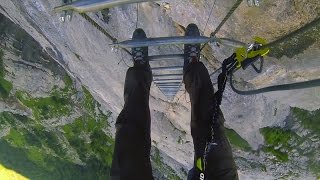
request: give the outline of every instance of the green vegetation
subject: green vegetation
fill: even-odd
[[[319,136],[320,134],[320,109],[315,111],[310,112],[310,111],[305,110],[297,108],[292,108],[291,110],[293,114],[294,117],[301,123],[303,127],[310,130],[315,133]]]
[[[10,142],[12,142],[12,144],[18,147],[21,147],[26,145],[26,141],[23,134],[21,134],[23,133],[19,131],[14,129],[11,129],[9,135],[8,134],[5,138]]]
[[[320,19],[318,18],[303,27],[271,43],[270,46],[271,52],[270,50],[269,56],[280,58],[283,56],[286,56],[290,58],[294,57],[296,55],[301,53],[309,47],[318,41],[319,41],[320,25]]]
[[[12,90],[12,83],[11,83],[8,81],[4,79],[5,74],[5,70],[4,66],[3,59],[4,54],[2,50],[0,48],[0,97],[1,99],[5,99],[8,98],[9,95],[11,90]]]
[[[315,174],[318,180],[320,179],[320,162],[315,159],[311,159],[313,160],[309,161],[309,163],[308,167],[311,171],[312,172]]]
[[[181,179],[175,172],[172,168],[164,163],[163,164],[162,158],[160,154],[160,150],[155,147],[154,146],[155,151],[154,155],[151,155],[151,159],[154,164],[153,165],[154,169],[155,168],[167,178],[165,179],[172,180],[181,180]]]
[[[239,156],[236,156],[234,157],[236,164],[241,164],[242,167],[247,169],[256,170],[260,171],[267,172],[267,168],[266,165],[265,165],[254,160],[247,159],[243,157]]]
[[[16,93],[17,98],[26,106],[32,109],[35,119],[39,120],[52,118],[70,115],[71,111],[72,111],[72,107],[69,99],[62,96],[58,93],[49,97],[41,98],[34,98],[30,95],[24,92],[20,91]]]
[[[8,81],[1,77],[0,78],[0,97],[3,99],[9,98],[8,97],[13,87],[11,82]]]
[[[71,98],[72,95],[76,93],[72,86],[72,80],[69,76],[65,75],[64,80],[65,84],[65,88],[60,90],[56,86],[54,89],[51,94],[51,96],[42,98],[33,98],[32,96],[25,92],[20,91],[16,92],[16,95],[20,102],[24,105],[32,109],[35,119],[38,120],[53,118],[54,118],[71,115],[70,114],[74,106],[73,102]]]
[[[180,135],[177,142],[179,143],[177,144],[183,144],[183,141]]]
[[[84,87],[82,87],[84,95],[84,99],[83,104],[84,108],[86,108],[89,112],[93,112],[94,114],[95,108],[95,101],[93,97],[88,90]]]
[[[107,119],[95,119],[91,117],[80,117],[74,121],[74,123],[63,126],[63,130],[65,135],[70,143],[77,151],[79,155],[81,160],[85,161],[92,160],[92,156],[96,156],[93,159],[97,159],[101,162],[101,166],[102,166],[100,170],[107,169],[111,166],[113,150],[114,148],[114,141],[110,135],[106,135],[101,129],[108,127]],[[83,135],[89,135],[91,142],[87,142]]]
[[[78,179],[82,180],[89,179],[108,179],[108,174],[104,174],[99,176],[94,166],[92,166],[92,162],[88,163],[85,165],[79,165],[49,154],[45,154],[44,151],[40,151],[39,149],[33,148],[30,150],[23,148],[18,148],[13,146],[6,141],[0,140],[0,147],[1,151],[0,156],[0,161],[6,168],[10,168],[28,178],[34,180],[40,180],[47,179],[45,180],[68,179]]]
[[[251,148],[248,142],[245,140],[238,134],[232,129],[229,129],[225,128],[226,135],[228,138],[230,142],[230,144],[237,148],[238,148],[244,151],[250,151],[251,149]]]
[[[106,129],[109,125],[107,121],[108,116],[99,114],[95,118],[87,115],[77,118],[73,123],[65,125],[53,131],[48,130],[36,120],[30,119],[24,116],[16,115],[8,112],[0,113],[0,120],[1,126],[11,126],[9,134],[0,141],[1,154],[0,159],[1,164],[20,173],[25,176],[32,179],[57,179],[74,179],[75,175],[81,179],[108,179],[111,165],[114,146],[114,141],[111,135],[105,133],[102,129]],[[73,159],[68,152],[71,147],[76,151],[84,165],[80,165],[74,164]],[[11,151],[4,156],[5,151]],[[68,141],[65,142],[64,138]]]
[[[2,49],[0,49],[0,77],[4,77],[5,75],[4,69],[5,71],[5,69],[3,61],[4,53]]]
[[[74,177],[80,177],[80,179],[108,179],[111,165],[114,146],[114,140],[110,134],[106,134],[103,130],[108,131],[109,124],[107,120],[109,115],[104,115],[98,107],[101,107],[94,99],[87,89],[84,88],[83,99],[81,102],[75,102],[72,97],[77,93],[72,86],[72,80],[67,74],[64,78],[65,86],[62,90],[56,86],[49,97],[41,98],[35,98],[25,92],[18,91],[16,94],[17,98],[22,104],[32,109],[34,119],[6,112],[0,113],[0,129],[4,127],[11,127],[8,135],[4,137],[0,143],[3,148],[10,149],[12,156],[0,156],[0,162],[5,166],[16,171],[29,178],[34,179],[74,179]],[[57,118],[70,115],[74,107],[82,108],[82,116],[76,119],[72,123],[49,130],[42,125],[42,121],[49,118]],[[74,164],[74,159],[78,157],[82,165]],[[77,154],[71,154],[70,149],[74,149]]]
[[[320,135],[320,109],[315,111],[309,111],[297,108],[292,108],[291,110],[292,114],[297,121],[306,129],[310,130],[313,133],[319,137]],[[309,163],[308,168],[316,175],[319,180],[320,178],[320,162],[316,160],[316,154],[317,153],[313,152],[308,155],[309,161]]]
[[[287,162],[289,160],[287,151],[288,152],[289,152],[293,149],[291,146],[290,142],[296,141],[300,141],[302,139],[297,134],[290,130],[285,130],[278,127],[274,128],[267,127],[265,128],[260,129],[260,131],[264,137],[265,141],[267,145],[268,146],[264,147],[264,151],[268,152],[272,154],[277,157],[277,159],[283,162]]]

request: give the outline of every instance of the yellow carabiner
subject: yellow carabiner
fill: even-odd
[[[260,37],[255,37],[253,38],[254,42],[252,45],[259,45],[261,46],[258,50],[250,49],[248,51],[247,47],[241,47],[236,49],[235,54],[236,52],[237,68],[241,68],[241,64],[245,59],[249,58],[253,58],[259,56],[266,56],[270,51],[270,49],[268,48],[264,48],[263,45],[267,44],[267,41],[264,39]]]

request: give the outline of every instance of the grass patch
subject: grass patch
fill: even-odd
[[[315,133],[319,136],[320,136],[320,109],[315,111],[309,111],[297,108],[292,108],[291,110],[293,114],[294,117],[301,123],[303,127],[310,130]]]
[[[4,69],[5,71],[3,59],[4,55],[4,53],[2,49],[0,49],[0,77],[4,77],[5,75]]]
[[[175,172],[172,168],[164,163],[163,164],[162,158],[160,154],[160,152],[158,148],[154,147],[155,151],[154,155],[151,155],[151,159],[154,163],[154,168],[155,168],[164,175],[166,179],[171,180],[181,180],[181,179]]]
[[[0,96],[3,100],[4,99],[8,98],[11,91],[13,87],[12,83],[8,81],[1,77],[0,78]]]
[[[45,180],[68,179],[108,179],[108,173],[105,169],[103,172],[97,172],[97,167],[99,163],[94,161],[88,162],[84,165],[80,165],[74,164],[64,159],[48,154],[46,154],[42,151],[36,148],[27,149],[14,147],[5,141],[0,140],[0,147],[1,151],[0,156],[0,160],[1,164],[8,168],[13,170],[29,179],[36,180],[40,180],[47,179]]]
[[[272,154],[276,157],[277,157],[277,159],[283,162],[287,162],[289,160],[288,155],[287,153],[283,152],[282,152],[279,150],[274,149],[274,147],[270,146],[272,147],[265,147],[263,150],[266,152],[268,152]]]
[[[70,76],[66,74],[64,76],[63,82],[64,80],[65,86],[64,90],[68,90],[73,89],[72,85],[73,87],[73,82]]]
[[[228,138],[231,144],[235,147],[240,149],[244,151],[250,151],[251,149],[251,148],[248,142],[245,140],[238,134],[232,129],[229,129],[225,128],[226,135]]]
[[[114,146],[114,141],[110,135],[104,133],[102,129],[104,129],[108,126],[107,119],[103,116],[96,116],[99,118],[88,117],[84,116],[77,119],[74,123],[63,126],[62,129],[64,133],[46,130],[45,127],[36,121],[23,116],[15,115],[8,112],[0,113],[0,124],[11,125],[10,133],[0,141],[0,162],[4,165],[32,179],[73,179],[77,177],[81,179],[108,179],[111,165]],[[80,158],[85,165],[77,165],[72,162],[66,153],[70,147],[76,150]],[[61,140],[60,136],[65,136],[69,143],[67,144]],[[19,122],[23,122],[24,126],[19,126]],[[10,153],[6,153],[7,149]]]
[[[28,159],[38,165],[38,166],[45,167],[47,166],[45,162],[45,153],[44,153],[38,148],[31,146],[27,151],[27,155]]]
[[[263,135],[266,143],[266,148],[265,146],[263,150],[272,154],[279,160],[283,162],[287,162],[289,160],[288,153],[286,152],[290,152],[293,148],[294,147],[291,147],[290,142],[296,141],[300,141],[302,139],[297,134],[290,130],[286,130],[277,127],[273,128],[267,127],[265,128],[260,129],[261,134]]]
[[[24,136],[22,132],[12,128],[11,127],[10,132],[6,137],[5,135],[5,139],[11,143],[12,144],[18,147],[22,147],[26,145],[27,144]]]
[[[319,138],[320,134],[320,109],[315,111],[309,111],[294,107],[295,108],[291,108],[291,113],[292,111],[293,116],[304,128],[309,130],[313,133],[317,135]],[[314,173],[319,180],[320,178],[320,162],[316,160],[316,154],[311,153],[313,154],[309,155],[309,162],[308,167],[310,170],[310,171]],[[317,151],[316,149],[315,152]]]
[[[99,166],[97,166],[99,172],[106,171],[103,169],[109,170],[111,166],[114,146],[114,141],[111,136],[104,133],[102,130],[108,126],[107,119],[95,119],[91,117],[84,116],[77,119],[71,124],[63,126],[63,131],[69,142],[77,151],[82,161],[88,161],[92,162],[99,163]],[[90,141],[86,141],[86,139],[82,138],[84,134],[89,135]]]
[[[3,60],[4,54],[3,50],[1,48],[0,51],[0,95],[1,99],[5,99],[9,96],[10,92],[11,91],[13,86],[12,87],[12,83],[4,79],[5,73],[5,69]]]
[[[39,120],[53,118],[70,115],[70,114],[72,110],[72,106],[70,103],[70,99],[66,98],[62,96],[57,93],[56,94],[49,97],[41,98],[34,98],[28,94],[20,91],[16,93],[17,98],[23,103],[23,104],[31,109],[35,118],[35,119]]]
[[[82,85],[82,89],[84,94],[84,98],[83,105],[86,110],[93,113],[95,112],[95,107],[96,103],[95,103],[96,101],[95,100],[89,91],[83,86]]]

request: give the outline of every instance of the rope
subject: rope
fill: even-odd
[[[136,30],[138,28],[139,14],[139,4],[137,2],[137,8],[136,6],[137,10],[136,15],[137,13],[136,22]]]
[[[92,25],[98,30],[102,33],[114,43],[116,43],[118,40],[111,35],[103,28],[90,17],[87,14],[83,13],[79,13],[80,17],[81,16],[88,22]],[[120,47],[123,50],[131,56],[132,55],[130,51],[124,48]]]
[[[258,89],[245,91],[246,90],[239,90],[234,87],[233,80],[233,72],[230,76],[230,85],[233,91],[241,95],[252,95],[269,92],[278,91],[294,90],[301,89],[316,87],[320,87],[320,79],[310,80],[311,81],[300,82],[288,84],[284,84],[271,86]]]
[[[237,1],[230,10],[222,21],[213,33],[211,33],[211,36],[215,36],[219,31],[221,28],[230,17],[238,7],[239,7],[243,0],[237,0]]]
[[[215,0],[210,11],[207,21],[205,25],[205,27],[203,31],[203,36],[205,33],[205,31],[208,23],[211,17],[213,10],[216,0]]]
[[[252,90],[240,90],[234,87],[233,76],[233,71],[230,75],[230,85],[233,91],[241,95],[251,95],[269,92],[278,91],[294,90],[307,88],[318,87],[320,86],[320,79],[311,80],[303,82],[299,82],[287,84],[276,85]],[[289,41],[295,41],[297,37],[303,37],[303,36],[306,32],[315,34],[316,36],[317,31],[317,27],[319,27],[320,25],[320,19],[319,17],[307,24],[301,28],[270,43],[262,47],[274,48],[278,47],[276,46],[286,45],[286,48],[293,48],[287,46],[288,42]],[[295,45],[295,46],[299,47],[299,44]]]
[[[222,21],[218,26],[214,32],[212,34],[211,32],[211,37],[213,37],[219,32],[221,28],[226,22],[238,7],[239,7],[243,0],[237,0],[236,2],[229,11],[225,17]],[[201,51],[203,50],[208,43],[208,42],[204,44],[200,50]]]
[[[211,72],[210,77],[222,69],[222,67],[219,68],[212,73]]]

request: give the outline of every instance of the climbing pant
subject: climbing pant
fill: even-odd
[[[152,74],[150,70],[146,70],[141,68],[134,67],[128,69],[126,76],[124,91],[124,100],[125,102],[124,107],[116,121],[116,131],[115,146],[111,171],[111,180],[153,180],[150,159],[150,151],[151,145],[150,130],[151,120],[149,106],[149,96],[152,79]]]
[[[193,140],[195,154],[194,155],[194,168],[189,171],[188,180],[200,180],[200,172],[195,169],[197,159],[204,156],[207,141],[211,141],[211,125],[213,120],[214,104],[215,99],[213,86],[207,68],[200,62],[189,64],[185,69],[184,78],[185,88],[189,94],[191,103],[191,133]],[[215,138],[217,139],[218,145],[213,148],[209,153],[207,157],[207,164],[205,168],[205,180],[231,180],[238,179],[237,170],[234,161],[231,148],[225,133],[224,126],[224,116],[219,108],[219,117],[218,121],[219,127],[215,133]]]
[[[151,122],[149,106],[149,100],[150,88],[152,80],[152,74],[150,70],[136,67],[128,69],[126,76],[124,91],[124,97],[125,105],[118,118],[116,124],[116,133],[115,146],[110,176],[112,180],[153,180],[150,159],[150,150],[151,146],[150,129]],[[210,122],[212,121],[214,94],[213,87],[207,69],[200,61],[199,63],[189,65],[184,72],[184,82],[191,99],[191,131],[194,143],[195,158],[203,156],[207,139],[210,137]],[[206,179],[237,179],[237,173],[230,146],[224,132],[222,112],[219,121],[221,125],[218,132],[219,141],[221,145],[209,154]],[[192,173],[196,176],[196,173]]]

